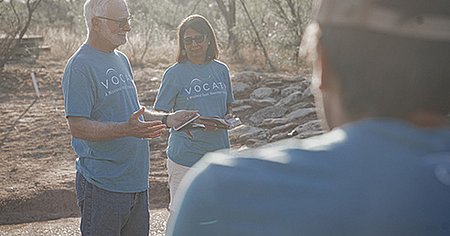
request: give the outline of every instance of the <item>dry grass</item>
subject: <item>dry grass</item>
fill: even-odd
[[[48,52],[49,59],[56,60],[66,60],[78,49],[79,45],[83,43],[85,39],[85,32],[75,32],[74,30],[70,30],[65,28],[48,28],[40,33],[44,36],[44,44],[51,47],[49,54]]]
[[[173,35],[162,32],[154,31],[150,34],[146,34],[132,31],[129,36],[129,43],[119,48],[126,53],[134,67],[150,67],[160,69],[166,68],[175,62],[176,46],[176,39]],[[47,54],[49,59],[57,61],[66,61],[86,39],[86,32],[78,32],[74,30],[69,30],[65,28],[48,28],[39,32],[44,36],[44,44],[51,47],[51,51]],[[231,50],[227,50],[221,47],[219,59],[227,63],[231,69],[239,71],[247,70],[260,71],[267,71],[269,66],[263,54],[261,49],[252,44],[241,45],[238,55],[231,54]],[[274,47],[268,47],[268,52],[272,62],[279,71],[296,74],[300,71],[308,70],[308,65],[303,61],[296,63],[292,58],[293,52],[285,52],[278,48]]]

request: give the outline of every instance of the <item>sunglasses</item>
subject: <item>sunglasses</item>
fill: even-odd
[[[125,19],[119,20],[101,16],[96,16],[97,18],[102,19],[108,20],[111,21],[118,23],[118,27],[122,29],[126,27],[126,26],[130,26],[131,24],[131,20],[132,22],[133,16],[131,15]]]
[[[198,35],[187,37],[186,36],[183,40],[186,45],[190,45],[195,41],[196,44],[199,44],[204,42],[206,38],[207,35],[201,34],[203,35]]]

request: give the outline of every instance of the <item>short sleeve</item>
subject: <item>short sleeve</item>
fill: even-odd
[[[173,109],[175,105],[176,98],[178,95],[178,89],[176,85],[176,78],[174,74],[167,70],[164,74],[153,108],[157,110],[162,110],[168,112],[174,111],[173,110]]]
[[[227,104],[232,104],[235,100],[232,88],[232,85],[230,76],[230,72],[227,66],[223,73],[226,79],[227,85]]]
[[[95,100],[95,86],[90,78],[83,73],[79,70],[72,68],[67,68],[64,74],[62,83],[62,87],[64,96],[65,112],[66,117],[71,116],[77,116],[89,118],[91,117],[91,113],[93,109]]]

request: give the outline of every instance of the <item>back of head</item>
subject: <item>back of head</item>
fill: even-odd
[[[417,111],[430,112],[445,115],[450,113],[450,68],[448,64],[450,60],[450,1],[446,0],[322,0],[317,7],[316,20],[320,28],[320,43],[327,57],[331,68],[341,83],[344,106],[349,116],[355,118],[365,114],[376,116],[384,116],[404,118]]]

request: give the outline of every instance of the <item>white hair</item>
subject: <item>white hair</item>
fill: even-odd
[[[86,1],[84,5],[84,12],[85,22],[88,30],[88,32],[92,25],[92,21],[93,17],[98,16],[103,16],[105,13],[107,9],[108,4],[113,1],[119,1],[117,0],[86,0]],[[126,3],[126,0],[122,0],[122,1]]]

